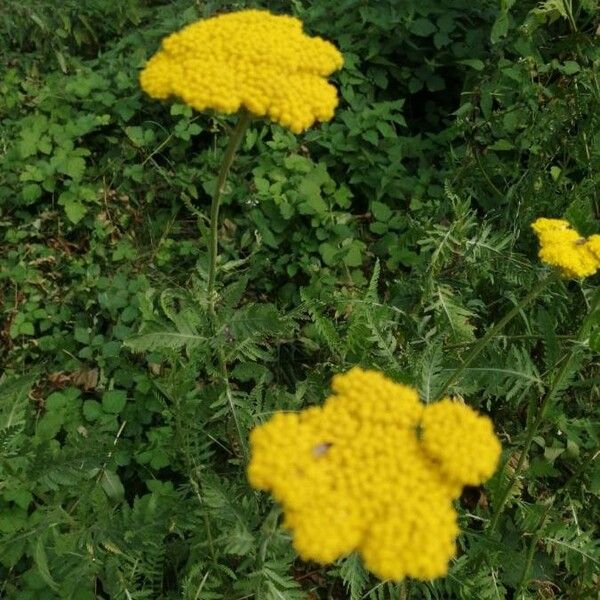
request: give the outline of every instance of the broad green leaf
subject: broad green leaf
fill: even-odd
[[[73,224],[77,224],[84,217],[87,212],[87,208],[84,204],[77,200],[73,199],[68,199],[64,204],[65,212],[68,218]]]
[[[30,204],[34,202],[40,198],[42,194],[42,188],[37,184],[33,183],[25,186],[22,190],[21,194],[23,199],[26,204]]]
[[[509,17],[506,11],[500,13],[493,25],[491,30],[490,39],[493,45],[501,40],[500,39],[506,36],[508,32],[509,22]]]
[[[86,400],[83,404],[82,410],[85,418],[90,421],[95,421],[103,415],[102,406],[100,403],[94,400]]]
[[[429,19],[423,18],[418,18],[409,25],[410,31],[416,35],[426,37],[437,31],[437,27]]]
[[[391,218],[393,213],[391,209],[385,204],[374,200],[371,204],[371,211],[374,217],[379,221],[387,222]]]
[[[353,241],[346,253],[344,257],[344,262],[347,266],[352,267],[356,267],[361,266],[363,261],[362,256],[362,251],[366,245],[364,243],[358,240],[353,240]]]
[[[328,242],[323,242],[319,247],[319,251],[322,257],[325,264],[329,266],[333,266],[335,264],[339,251],[335,246]]]
[[[127,402],[127,396],[125,391],[119,390],[111,390],[104,393],[102,397],[102,406],[105,412],[116,414],[122,412]]]

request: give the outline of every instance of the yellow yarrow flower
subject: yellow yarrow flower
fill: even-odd
[[[564,277],[585,277],[593,275],[600,267],[600,235],[593,235],[588,238],[582,237],[566,220],[556,219],[539,218],[532,224],[532,228],[540,243],[539,257],[543,262],[559,268]]]
[[[213,109],[226,113],[235,113],[243,106],[254,115],[268,118],[298,133],[309,127],[316,121],[331,120],[338,102],[336,89],[327,82],[327,77],[343,65],[343,57],[334,45],[318,37],[310,37],[303,32],[301,21],[294,17],[285,15],[275,15],[263,10],[242,10],[198,21],[169,36],[163,40],[161,49],[149,60],[140,76],[141,87],[152,97],[163,100],[173,95],[197,110]]]
[[[446,574],[449,561],[456,551],[455,540],[458,533],[457,517],[452,501],[458,498],[464,485],[478,485],[491,476],[497,465],[501,448],[490,421],[465,405],[446,398],[429,406],[422,405],[415,389],[392,381],[379,372],[354,368],[347,373],[334,376],[332,384],[333,393],[320,407],[311,407],[298,413],[278,413],[250,433],[252,455],[248,470],[249,481],[256,488],[268,491],[282,504],[285,516],[284,525],[292,531],[294,548],[303,559],[326,563],[357,550],[363,557],[366,567],[382,579],[400,580],[407,576],[427,580]]]

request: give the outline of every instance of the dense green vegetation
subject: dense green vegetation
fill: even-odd
[[[484,488],[467,490],[461,499],[460,553],[444,580],[395,584],[372,579],[353,555],[327,568],[297,560],[272,499],[249,488],[245,475],[248,431],[278,409],[294,410],[324,401],[332,375],[360,363],[418,387],[422,398],[433,401],[474,344],[546,276],[529,223],[539,216],[568,218],[582,234],[600,233],[600,54],[597,0],[335,0],[265,0],[235,2],[179,0],[7,0],[0,11],[0,475],[0,598],[23,600],[62,598],[306,599],[395,599],[598,598],[600,582],[600,503],[599,312],[593,311],[598,280],[552,280],[536,299],[520,310],[449,387],[451,392],[492,417],[504,447],[501,469]],[[154,102],[141,93],[136,76],[163,36],[201,17],[249,5],[298,15],[310,33],[332,39],[345,55],[345,67],[333,77],[342,98],[334,120],[298,136],[261,121],[253,122],[234,166],[222,209],[216,336],[212,336],[206,309],[208,204],[232,119],[194,112],[183,104]],[[224,352],[230,378],[224,383],[214,359],[216,350]],[[541,405],[545,409],[527,453],[522,452]]]

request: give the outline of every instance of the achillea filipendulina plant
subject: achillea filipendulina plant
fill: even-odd
[[[558,219],[539,218],[531,225],[540,242],[539,258],[544,262],[560,269],[563,276],[570,278],[592,276],[600,267],[600,235],[593,235],[587,238],[582,237],[566,220]]]
[[[447,398],[428,406],[422,405],[414,388],[393,382],[378,372],[354,368],[347,373],[335,376],[332,383],[333,394],[319,407],[311,407],[299,413],[279,413],[252,431],[250,438],[252,455],[248,470],[249,481],[256,488],[269,491],[282,504],[285,515],[284,525],[292,531],[294,547],[302,558],[328,563],[355,550],[359,551],[368,569],[383,579],[400,580],[407,576],[427,580],[446,574],[449,561],[456,551],[455,540],[458,533],[457,516],[451,502],[458,498],[464,485],[477,485],[488,479],[496,469],[501,448],[489,419],[465,405]]]
[[[343,57],[334,45],[318,37],[310,37],[303,32],[301,21],[292,16],[271,14],[267,11],[250,9],[224,14],[198,21],[166,37],[159,51],[150,58],[140,75],[140,85],[149,96],[159,99],[177,98],[196,110],[212,109],[226,114],[239,113],[238,123],[232,133],[221,166],[212,198],[207,296],[209,312],[214,316],[214,292],[217,252],[217,232],[219,205],[228,173],[244,134],[253,117],[265,117],[298,133],[318,122],[332,119],[338,101],[335,87],[328,83],[326,77],[343,66]]]
[[[310,37],[303,32],[301,21],[292,16],[272,14],[263,10],[241,10],[198,21],[165,38],[159,51],[151,57],[140,74],[140,85],[152,98],[163,99],[174,97],[197,110],[212,109],[226,114],[239,113],[238,121],[230,136],[212,195],[208,249],[207,307],[212,323],[212,330],[216,334],[215,287],[218,245],[218,218],[220,201],[229,171],[249,123],[253,117],[265,117],[298,133],[318,122],[332,119],[338,101],[336,89],[326,81],[328,76],[343,65],[343,57],[334,45],[318,37]],[[227,386],[227,368],[222,348],[218,345],[218,363],[223,380]],[[245,449],[245,441],[233,410],[240,443]]]

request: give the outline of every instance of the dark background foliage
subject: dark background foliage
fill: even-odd
[[[596,281],[555,283],[504,330],[450,390],[492,417],[504,445],[503,468],[485,488],[468,491],[461,500],[460,553],[444,580],[400,586],[371,580],[354,555],[326,568],[297,561],[272,500],[250,489],[244,477],[247,432],[277,409],[295,410],[324,401],[332,374],[361,363],[418,386],[424,400],[436,400],[443,381],[477,340],[543,276],[529,224],[538,216],[567,217],[585,234],[597,233],[600,150],[598,4],[595,0],[500,1],[426,0],[280,0],[249,2],[125,0],[4,0],[0,17],[0,395],[0,597],[23,599],[70,598],[290,598],[596,598],[598,589],[600,486],[597,335],[574,345],[574,337]],[[298,136],[257,120],[250,128],[233,171],[222,214],[218,336],[209,339],[205,309],[207,205],[232,119],[152,101],[140,92],[136,76],[163,36],[202,16],[253,5],[300,16],[308,32],[333,40],[345,54],[345,68],[333,77],[342,98],[334,120]],[[556,369],[575,348],[578,357],[544,424],[494,536],[483,530],[519,456],[526,419],[551,385]],[[225,353],[231,376],[224,386],[211,359],[219,346]]]

